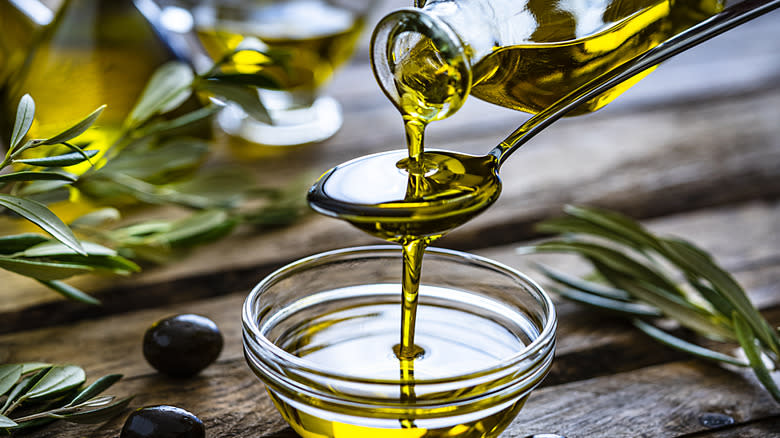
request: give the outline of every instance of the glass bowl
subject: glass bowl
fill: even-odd
[[[398,246],[370,246],[331,251],[299,260],[270,274],[255,287],[245,301],[242,314],[245,357],[251,369],[261,379],[284,419],[304,438],[495,437],[512,421],[530,394],[548,372],[554,352],[557,319],[550,297],[527,276],[496,262],[467,253],[431,248],[424,257],[417,316],[415,344],[425,351],[412,360],[401,360],[392,353],[400,338],[401,278],[402,255]]]

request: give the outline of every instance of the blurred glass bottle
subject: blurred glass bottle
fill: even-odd
[[[43,29],[29,51],[23,64],[10,74],[2,98],[2,105],[6,114],[12,114],[22,96],[28,92],[36,102],[35,120],[27,136],[34,138],[44,138],[59,133],[103,104],[108,105],[95,125],[78,139],[104,152],[120,135],[123,121],[136,102],[152,73],[162,64],[181,57],[163,37],[160,28],[152,25],[144,8],[154,7],[152,0],[65,0],[51,23]],[[11,119],[5,116],[2,135],[9,136]],[[87,168],[71,170],[84,172]]]
[[[372,42],[372,66],[383,90],[402,112],[429,121],[446,117],[458,109],[469,93],[483,100],[517,110],[533,113],[539,112],[578,87],[655,46],[672,36],[722,10],[725,0],[610,0],[594,1],[548,0],[416,0],[417,7],[398,10],[382,19],[375,29]],[[573,113],[580,114],[597,110],[626,90],[644,75],[639,75],[581,106]]]
[[[37,32],[44,26],[50,23],[53,17],[53,12],[45,5],[37,0],[0,0],[0,52],[0,89],[4,85],[9,74],[15,70],[24,62],[25,56],[31,45]]]

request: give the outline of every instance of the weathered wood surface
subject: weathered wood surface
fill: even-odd
[[[780,415],[780,407],[770,399],[749,373],[729,371],[653,343],[621,320],[599,314],[570,303],[558,303],[560,321],[558,350],[551,373],[503,437],[523,437],[530,433],[555,432],[570,437],[641,437],[683,436],[708,430],[699,420],[704,414],[728,414],[737,423],[761,424]],[[85,367],[91,379],[110,372],[121,372],[127,377],[111,391],[120,394],[137,394],[133,406],[164,403],[185,407],[199,415],[206,422],[212,437],[295,437],[272,407],[261,385],[244,364],[241,349],[239,311],[246,291],[238,291],[221,297],[127,313],[65,325],[0,336],[0,362],[39,360],[77,363]],[[780,323],[780,247],[776,241],[780,233],[780,202],[746,204],[659,219],[648,223],[655,231],[683,234],[697,242],[729,267],[774,324]],[[198,312],[212,317],[222,329],[227,343],[219,361],[196,378],[184,380],[168,379],[157,374],[143,361],[140,340],[146,327],[159,318],[178,312]],[[56,425],[37,432],[36,437],[114,437],[124,420],[120,417],[100,427]],[[512,245],[477,252],[518,267],[540,257],[519,256]],[[546,255],[542,261],[576,271],[577,267],[568,257]],[[728,245],[730,230],[746,230],[735,243]]]
[[[780,57],[776,12],[743,28],[739,28],[667,63],[608,107],[594,114],[560,121],[521,150],[502,168],[503,194],[494,207],[441,242],[442,246],[470,249],[493,246],[529,238],[534,222],[558,213],[563,203],[584,203],[614,208],[638,217],[650,217],[753,199],[774,199],[780,191]],[[99,295],[107,302],[101,312],[108,313],[146,304],[152,296],[173,302],[221,294],[220,285],[237,288],[250,272],[264,272],[299,257],[335,247],[375,242],[344,224],[314,215],[291,227],[271,232],[257,233],[249,230],[185,257],[180,262],[164,267],[147,267],[144,273],[127,279],[87,277],[73,283]],[[361,155],[400,147],[402,139],[400,118],[375,85],[365,58],[360,58],[337,78],[330,90],[345,106],[345,125],[341,132],[325,143],[286,151],[252,163],[266,181],[283,182],[307,173],[314,177],[331,166]],[[483,154],[527,116],[472,99],[455,117],[430,127],[428,145]],[[49,323],[63,322],[95,314],[97,310],[57,303],[57,296],[27,278],[1,273],[7,296],[0,304],[0,333],[31,325],[31,321],[58,310]],[[741,41],[752,41],[748,48],[739,48]],[[23,308],[28,312],[19,320],[14,319]]]
[[[518,152],[503,169],[504,190],[497,205],[441,242],[440,246],[466,249],[523,270],[531,270],[531,261],[541,261],[573,273],[583,273],[584,265],[569,257],[520,255],[514,250],[534,237],[532,223],[559,213],[564,202],[609,206],[643,219],[655,231],[687,237],[709,251],[733,274],[772,323],[780,325],[780,44],[779,12],[774,12],[668,62],[613,103],[593,115],[562,120]],[[0,362],[42,361],[82,364],[91,380],[107,373],[120,372],[126,377],[109,392],[136,395],[132,405],[174,404],[192,411],[205,421],[209,437],[294,438],[242,358],[239,311],[248,289],[267,273],[289,261],[326,249],[378,242],[339,222],[313,215],[290,227],[261,233],[245,230],[230,238],[191,253],[173,265],[146,268],[142,274],[128,278],[80,278],[73,282],[100,296],[105,305],[98,308],[60,301],[54,294],[21,277],[0,273]],[[535,433],[554,433],[574,437],[780,437],[780,408],[748,372],[726,369],[656,344],[620,319],[559,300],[557,307],[559,322],[557,351],[552,372],[501,438],[519,438]],[[329,91],[343,103],[346,124],[334,138],[322,144],[267,154],[252,162],[261,180],[283,183],[308,173],[314,177],[329,167],[360,155],[402,146],[401,120],[376,86],[368,66],[365,40],[354,62],[337,76]],[[216,321],[225,335],[226,346],[218,362],[193,379],[172,380],[155,373],[141,356],[143,330],[161,317],[186,312],[206,314]],[[456,116],[429,129],[428,146],[483,154],[527,117],[471,99]],[[124,415],[99,426],[54,425],[28,434],[37,438],[117,437]],[[734,424],[708,428],[707,415],[727,415]],[[383,10],[410,3],[405,0],[385,0]],[[228,156],[232,149],[223,143],[221,153]]]

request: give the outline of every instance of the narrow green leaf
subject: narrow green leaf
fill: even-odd
[[[577,277],[568,275],[540,264],[535,266],[546,276],[557,282],[578,290],[591,294],[608,298],[615,300],[626,301],[630,301],[631,297],[628,293],[622,290],[610,287],[600,284],[583,280]]]
[[[602,296],[594,295],[574,289],[562,289],[554,288],[553,290],[565,298],[584,304],[604,310],[615,312],[626,315],[634,316],[653,317],[659,317],[663,315],[658,309],[643,304],[623,301],[607,298]]]
[[[21,364],[23,369],[22,374],[26,374],[39,371],[43,369],[53,366],[49,363],[37,362],[29,362]]]
[[[637,222],[616,212],[596,208],[567,205],[564,209],[566,213],[584,220],[603,228],[634,244],[630,245],[636,249],[650,248],[657,249],[660,245],[658,239]]]
[[[5,194],[0,194],[0,205],[13,211],[38,226],[58,240],[80,254],[85,254],[80,243],[73,234],[73,232],[52,212],[44,205],[38,202]]]
[[[100,423],[109,419],[117,415],[126,409],[133,397],[128,397],[113,402],[111,404],[83,411],[63,415],[62,419],[66,421],[81,424],[91,424]]]
[[[688,242],[677,239],[665,239],[662,243],[669,253],[673,262],[688,272],[708,280],[714,289],[724,296],[734,307],[752,328],[756,336],[776,354],[780,356],[780,338],[752,304],[743,289],[730,274],[715,264],[711,258],[704,252]]]
[[[79,265],[89,269],[95,272],[101,271],[115,274],[124,275],[140,271],[140,267],[130,260],[118,255],[112,256],[91,256],[69,255],[66,254],[47,259],[48,262],[69,265]]]
[[[184,95],[189,96],[194,76],[192,69],[185,63],[177,61],[172,61],[161,66],[152,76],[136,105],[130,113],[125,123],[126,126],[136,126],[146,121],[153,116],[164,111],[173,103],[180,102]]]
[[[32,401],[50,398],[81,386],[86,381],[86,376],[84,371],[81,367],[70,365],[55,366],[47,373],[24,395],[25,399]]]
[[[206,119],[214,115],[222,109],[215,105],[210,105],[198,109],[178,117],[171,120],[163,120],[155,121],[144,127],[142,131],[144,136],[155,135],[171,131],[185,127],[189,125]]]
[[[68,255],[79,254],[60,242],[51,242],[51,241],[36,245],[25,250],[18,255],[26,257],[53,257],[61,255]],[[84,241],[80,241],[84,252],[88,256],[113,256],[117,254],[114,250],[92,242]]]
[[[78,178],[77,176],[66,172],[48,171],[20,171],[16,172],[0,175],[0,183],[23,181],[48,180],[55,180],[71,182],[75,182]]]
[[[102,303],[95,298],[68,284],[60,281],[54,280],[49,281],[45,280],[37,280],[43,285],[62,295],[67,299],[91,305],[99,305]]]
[[[9,151],[13,151],[22,140],[28,132],[34,120],[35,108],[35,104],[32,98],[29,94],[25,94],[20,100],[17,110],[15,122],[9,146]]]
[[[59,144],[70,140],[80,135],[91,127],[106,107],[106,105],[102,105],[91,113],[86,117],[75,125],[56,135],[55,136],[45,140],[42,144],[51,145]]]
[[[121,214],[118,209],[111,207],[105,207],[107,208],[102,208],[92,211],[75,219],[71,224],[72,227],[98,227],[107,223],[116,221],[121,219]]]
[[[19,425],[18,424],[9,418],[2,415],[0,415],[0,427],[7,428],[15,427]]]
[[[7,392],[21,379],[23,369],[21,365],[17,364],[4,364],[0,366],[0,396],[4,395]]]
[[[100,378],[87,387],[82,390],[67,406],[72,406],[80,404],[91,399],[110,387],[124,376],[120,374],[110,374]]]
[[[247,87],[225,84],[215,81],[205,80],[198,83],[199,87],[204,90],[213,93],[217,96],[238,105],[245,112],[250,116],[258,121],[269,124],[273,124],[272,119],[260,99],[257,90]]]
[[[633,319],[633,324],[642,331],[656,340],[668,346],[687,353],[707,360],[725,363],[743,367],[748,367],[747,363],[729,355],[723,354],[689,342],[674,336],[648,323],[638,319]]]
[[[770,393],[775,400],[780,403],[780,389],[774,381],[761,356],[761,352],[756,343],[755,335],[747,321],[735,311],[732,316],[734,325],[739,342],[748,359],[750,365],[758,379],[762,384]]]
[[[196,239],[200,236],[206,235],[216,229],[220,229],[231,222],[230,216],[224,210],[210,210],[196,213],[182,220],[177,221],[172,224],[170,231],[156,235],[153,240],[167,245],[174,246],[184,244],[192,239]]]
[[[0,237],[0,254],[11,254],[19,252],[38,244],[49,241],[49,239],[39,234],[33,233],[24,233],[20,234]]]
[[[30,182],[14,193],[18,196],[32,199],[33,196],[38,195],[38,196],[45,195],[46,197],[44,204],[62,201],[69,199],[69,186],[74,183],[70,181],[63,181],[50,180],[46,181],[34,181]]]
[[[2,408],[0,408],[0,413],[8,415],[10,410],[12,410],[12,406],[34,385],[54,367],[45,367],[38,370],[35,374],[25,377],[16,384],[8,395],[8,396]]]
[[[59,280],[73,276],[90,272],[94,269],[90,267],[82,265],[48,262],[33,261],[4,257],[0,257],[0,268],[25,276],[44,281]]]
[[[723,317],[728,318],[735,309],[728,300],[715,290],[707,285],[698,278],[691,276],[687,276],[688,282],[690,284],[695,288],[704,299],[712,305],[713,309],[722,315]]]
[[[13,161],[17,163],[21,163],[33,166],[46,167],[64,167],[79,164],[93,157],[99,153],[99,151],[94,149],[90,150],[84,150],[83,154],[78,152],[71,152],[59,155],[38,158],[18,159]]]
[[[530,247],[534,252],[564,252],[573,253],[598,260],[610,268],[633,278],[640,279],[664,289],[677,292],[681,295],[677,286],[662,274],[651,268],[640,263],[628,256],[614,249],[593,243],[587,242],[549,241]]]

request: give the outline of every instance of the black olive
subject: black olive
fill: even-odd
[[[120,438],[205,438],[205,428],[200,419],[186,410],[172,406],[160,405],[140,408],[129,415],[120,433]]]
[[[152,366],[162,373],[176,377],[188,377],[196,374],[216,360],[220,353],[223,346],[223,338],[216,324],[211,320],[203,316],[192,314],[182,314],[163,319],[152,325],[145,333],[143,344],[143,352],[146,359]]]

